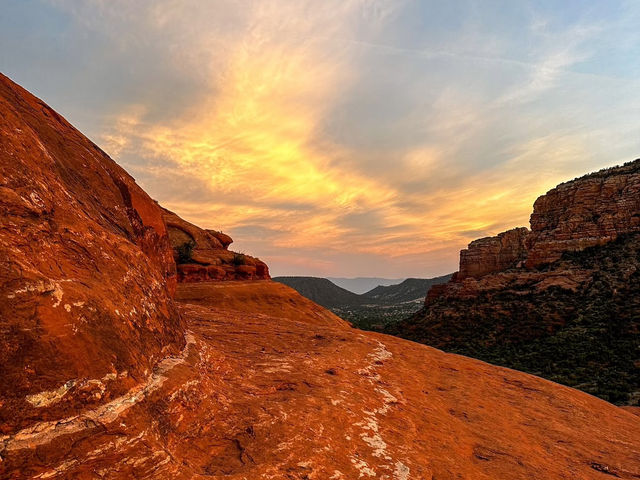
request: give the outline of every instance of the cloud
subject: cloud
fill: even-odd
[[[12,8],[13,24],[25,25],[18,43],[0,19],[0,40],[7,45],[2,60],[24,85],[42,95],[129,170],[154,197],[189,220],[232,234],[237,248],[264,258],[276,274],[424,276],[448,273],[457,267],[458,250],[475,238],[527,223],[534,199],[560,181],[637,156],[640,140],[632,120],[640,113],[637,70],[628,59],[640,51],[635,25],[639,9],[631,3],[612,2],[591,8],[520,2],[494,4],[473,1],[441,2],[382,0],[241,0],[89,0],[51,0],[43,4],[50,12],[46,19],[33,13],[39,2],[25,2]],[[42,65],[42,41],[46,46],[47,79],[34,65]]]

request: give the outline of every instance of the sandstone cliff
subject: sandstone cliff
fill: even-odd
[[[525,241],[529,233],[527,228],[516,228],[492,237],[483,238],[470,243],[467,249],[460,251],[460,268],[454,277],[454,281],[460,281],[468,277],[478,278],[490,273],[502,271],[508,268],[521,266],[527,255]]]
[[[618,167],[610,168],[561,184],[537,199],[530,219],[531,231],[523,227],[471,242],[467,249],[461,251],[459,272],[453,277],[453,282],[459,282],[468,277],[478,278],[488,274],[523,266],[534,269],[559,260],[564,252],[580,251],[592,246],[605,244],[624,234],[640,231],[640,159]]]
[[[560,185],[536,200],[530,222],[532,231],[527,239],[528,249],[527,267],[536,267],[560,259],[564,251],[579,251],[591,246],[604,244],[617,238],[622,234],[640,231],[640,159],[619,167],[603,170]]]
[[[538,374],[562,383],[581,388],[611,401],[636,403],[640,398],[639,350],[640,292],[640,159],[620,167],[610,168],[560,185],[536,200],[531,218],[531,231],[520,228],[473,242],[460,254],[460,270],[449,283],[433,287],[427,294],[424,309],[411,318],[389,328],[388,332],[445,349]]]
[[[48,107],[3,77],[0,83],[0,206],[3,210],[0,231],[0,356],[0,479],[169,479],[222,478],[240,480],[265,479],[342,479],[375,478],[390,480],[461,478],[490,479],[638,478],[640,474],[640,418],[589,395],[530,376],[387,336],[356,331],[334,315],[285,286],[269,281],[175,282],[173,253],[199,267],[220,266],[227,272],[224,257],[230,238],[196,228],[158,208],[119,167]]]

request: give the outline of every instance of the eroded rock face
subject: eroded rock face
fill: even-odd
[[[625,165],[601,171],[560,185],[536,200],[531,218],[531,234],[527,240],[528,250],[527,266],[531,268],[556,261],[567,251],[579,251],[591,246],[604,244],[616,239],[621,234],[640,231],[640,159]]]
[[[527,228],[521,227],[504,232],[494,237],[488,237],[471,242],[467,249],[460,251],[460,269],[455,278],[458,282],[468,277],[478,278],[487,274],[518,266],[526,259],[527,253],[525,241],[529,232]]]
[[[221,232],[210,230],[202,229],[184,220],[174,213],[164,209],[164,218],[174,252],[174,257],[177,265],[178,281],[185,283],[230,280],[262,280],[270,278],[267,265],[259,259],[247,255],[229,251],[228,248],[232,241],[231,237]]]
[[[184,344],[183,329],[171,297],[176,285],[176,273],[172,250],[160,209],[124,170],[44,103],[0,74],[0,316],[3,322],[0,337],[0,432],[6,433],[47,416],[56,417],[81,405],[97,404],[129,388],[145,375],[159,359],[172,352],[179,352]]]
[[[638,317],[635,304],[640,292],[640,161],[636,160],[620,167],[607,169],[560,185],[536,200],[531,218],[531,231],[520,228],[473,242],[461,252],[459,272],[446,284],[433,286],[427,294],[424,308],[411,318],[390,327],[388,332],[448,350],[543,375],[550,379],[581,388],[616,403],[636,402],[640,399],[635,392],[640,389],[640,375],[636,374],[638,358]]]
[[[531,218],[531,231],[524,227],[516,228],[494,236],[472,241],[468,247],[460,252],[460,266],[451,283],[461,282],[470,277],[477,278],[514,268],[534,269],[559,260],[564,252],[574,252],[613,241],[621,235],[640,231],[640,159],[618,167],[607,169],[561,184],[536,200]],[[439,286],[427,298],[433,298],[445,290]]]
[[[605,244],[625,234],[640,231],[640,159],[622,166],[603,170],[560,185],[537,199],[530,219],[531,231],[523,227],[510,230],[493,237],[488,237],[471,242],[467,249],[461,251],[459,272],[454,275],[452,282],[460,282],[469,277],[478,278],[488,274],[525,266],[531,270],[559,260],[564,252],[580,251],[592,246]]]

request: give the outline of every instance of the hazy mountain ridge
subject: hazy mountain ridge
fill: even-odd
[[[372,277],[354,277],[350,278],[340,277],[325,277],[329,280],[340,287],[357,294],[363,294],[378,286],[386,286],[395,285],[403,281],[403,278],[390,279],[392,278]]]
[[[424,294],[431,286],[448,282],[451,278],[452,274],[442,276],[428,279],[412,278],[408,278],[396,285],[384,286],[378,286],[362,295],[372,300],[382,303],[389,304],[411,302],[418,300],[422,301],[425,295]]]
[[[327,279],[318,277],[274,277],[273,280],[283,283],[293,288],[304,296],[329,309],[346,320],[363,329],[381,329],[384,325],[401,320],[415,312],[422,306],[424,297],[429,288],[434,285],[447,282],[452,275],[446,275],[440,277],[425,279],[409,278],[395,285],[383,286],[378,286],[365,293],[359,295],[339,287]]]
[[[305,297],[325,307],[330,309],[346,305],[359,305],[367,301],[360,295],[359,295],[336,285],[328,279],[317,277],[291,276],[281,276],[272,278],[275,281],[284,284],[292,288]]]
[[[328,278],[305,276],[284,276],[274,277],[273,280],[290,286],[306,297],[327,308],[344,307],[372,304],[384,305],[389,306],[407,302],[422,301],[428,289],[434,285],[447,282],[451,278],[451,274],[428,279],[408,278],[397,284],[386,286],[380,285],[362,294],[357,294],[336,285]]]

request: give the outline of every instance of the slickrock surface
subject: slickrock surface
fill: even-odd
[[[227,249],[232,242],[231,237],[221,232],[203,229],[184,220],[174,213],[164,209],[163,217],[167,227],[171,244],[174,249],[174,258],[177,262],[178,282],[198,282],[216,280],[261,280],[270,278],[267,265],[258,259],[245,254],[236,253]]]
[[[360,332],[286,286],[267,281],[176,283],[171,236],[161,210],[120,168],[51,109],[4,77],[0,77],[0,204],[2,211],[0,230],[0,479],[296,479],[321,480],[374,478],[382,480],[437,479],[631,479],[640,477],[640,417],[580,392],[536,378],[384,335]],[[204,236],[214,250],[225,250],[230,239],[210,233]],[[198,242],[197,233],[180,226]],[[210,248],[199,245],[196,256]]]
[[[59,418],[86,407],[103,402],[106,396],[117,396],[133,387],[160,358],[180,351],[184,345],[183,328],[171,297],[176,285],[176,269],[161,210],[122,168],[45,104],[0,74],[0,434],[13,432],[45,418]]]
[[[579,479],[636,478],[640,473],[640,419],[633,414],[582,393],[537,378],[383,335],[359,332],[283,285],[267,281],[179,285],[180,310],[187,322],[187,345],[181,355],[161,361],[151,377],[106,408],[98,409],[87,406],[63,422],[38,425],[3,440],[1,478],[123,478],[334,479],[375,478],[393,480],[424,479]]]

